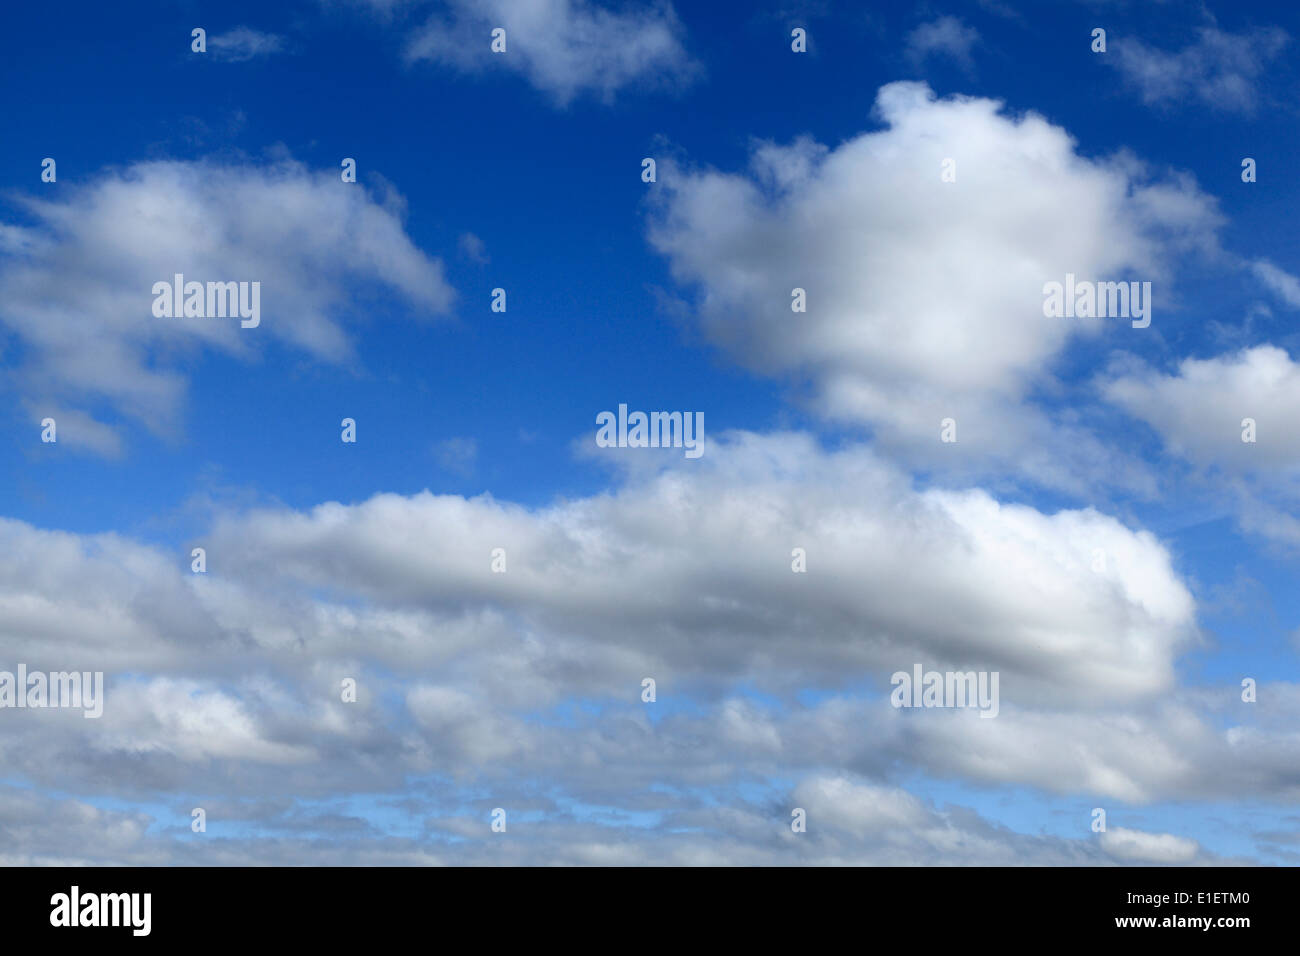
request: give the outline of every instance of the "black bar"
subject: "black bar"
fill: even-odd
[[[881,941],[996,943],[1000,941],[1053,942],[1103,938],[1184,945],[1195,938],[1223,947],[1285,931],[1291,922],[1295,872],[1277,868],[1123,868],[617,869],[217,868],[0,869],[6,938],[57,944],[75,933],[80,943],[111,939],[133,944],[286,942],[296,945],[374,943],[427,931],[430,947],[463,949],[465,942],[527,942],[534,946],[584,942],[612,949],[673,946],[715,938],[731,947],[748,938],[767,948],[781,940],[802,943],[839,934],[872,946]],[[110,901],[124,926],[51,926],[58,893],[70,897],[75,885],[86,917],[99,908],[98,894],[149,894],[149,935],[134,935],[144,916],[118,897]],[[1117,925],[1117,920],[1154,918],[1154,926]],[[1209,929],[1177,921],[1211,919]],[[1213,922],[1245,918],[1244,926]]]

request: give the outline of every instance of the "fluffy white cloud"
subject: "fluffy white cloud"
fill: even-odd
[[[1220,218],[1213,203],[1185,176],[1156,180],[1131,156],[1103,162],[1080,157],[1067,133],[1036,115],[1010,116],[993,100],[958,97],[940,100],[922,83],[894,83],[880,89],[875,108],[887,128],[861,135],[830,149],[806,138],[784,146],[765,143],[755,149],[748,173],[664,169],[648,233],[679,281],[695,288],[700,323],[707,338],[747,367],[809,385],[813,407],[826,416],[871,424],[886,445],[939,460],[939,422],[956,418],[960,437],[949,458],[971,448],[1030,463],[1051,481],[1052,455],[1070,462],[1071,470],[1090,470],[1089,459],[1109,457],[1101,447],[1067,427],[1054,428],[1021,404],[1030,387],[1051,381],[1050,364],[1077,334],[1142,335],[1121,320],[1047,318],[1043,313],[1043,284],[1072,274],[1097,280],[1136,276],[1154,282],[1158,301],[1169,301],[1171,255],[1213,248]],[[806,289],[807,313],[791,312],[794,288]],[[956,160],[956,182],[941,181],[943,160]]]
[[[714,442],[697,465],[634,479],[617,492],[531,512],[483,497],[381,495],[357,506],[324,505],[309,513],[263,512],[217,526],[211,551],[251,580],[276,575],[319,588],[345,587],[372,598],[442,613],[477,607],[505,608],[542,632],[580,636],[599,646],[626,648],[675,673],[727,673],[788,681],[865,669],[888,673],[919,660],[1014,670],[1039,689],[1066,696],[1143,696],[1171,686],[1174,653],[1194,632],[1193,603],[1158,541],[1091,510],[1044,515],[1028,507],[1001,504],[983,492],[915,491],[900,474],[863,449],[827,455],[805,436],[741,436]],[[812,573],[791,573],[791,551],[804,547]],[[506,549],[508,573],[491,572],[489,550]]]
[[[1234,472],[1293,469],[1300,465],[1300,368],[1284,350],[1268,344],[1209,359],[1184,359],[1175,374],[1164,374],[1141,367],[1102,382],[1105,396],[1157,430],[1171,451],[1204,466],[1217,465]],[[1243,441],[1243,420],[1249,418],[1256,420],[1256,442]]]
[[[101,734],[93,736],[94,745],[109,753],[138,755],[159,750],[188,763],[216,759],[272,764],[302,763],[317,757],[312,747],[272,741],[248,709],[245,698],[257,699],[257,684],[244,688],[242,696],[215,690],[195,681],[160,678],[143,683],[118,682],[113,694],[113,718]]]
[[[1172,691],[1176,655],[1196,637],[1193,601],[1158,540],[1090,510],[1046,513],[998,502],[983,491],[921,491],[864,449],[825,453],[804,435],[715,438],[704,458],[633,478],[615,492],[530,510],[484,497],[380,495],[360,504],[228,515],[205,537],[210,573],[190,574],[187,545],[171,556],[115,536],[80,537],[0,522],[0,643],[33,669],[105,669],[112,677],[103,720],[59,724],[99,775],[123,751],[134,778],[169,780],[202,759],[221,757],[248,767],[245,786],[334,788],[353,770],[338,754],[368,753],[373,786],[394,785],[408,772],[503,772],[528,766],[573,778],[638,756],[623,780],[670,776],[699,784],[751,767],[785,768],[848,764],[869,773],[896,759],[942,774],[1090,791],[1141,801],[1176,790],[1200,762],[1171,723],[1143,716],[1131,750],[1123,733],[1083,747],[1095,708],[1137,708]],[[994,721],[903,720],[887,703],[888,675],[919,663],[928,669],[995,670],[1001,674],[1001,715]],[[874,688],[879,697],[851,708],[780,717],[733,693],[738,685],[784,696],[799,688]],[[635,708],[644,676],[656,677],[661,698],[717,700],[707,716],[651,726]],[[536,719],[573,698],[628,702],[635,710],[566,730]],[[51,752],[0,739],[0,758],[36,778],[67,772]],[[340,702],[340,681],[358,680],[358,704]],[[506,549],[507,572],[492,573],[490,548]],[[791,550],[806,549],[808,573],[791,572]],[[1167,740],[1168,760],[1153,758]]]
[[[186,389],[178,358],[199,348],[214,348],[246,359],[257,355],[264,337],[279,339],[324,361],[349,359],[353,348],[341,320],[356,313],[360,295],[382,287],[420,314],[445,313],[454,297],[439,263],[414,246],[403,230],[399,196],[375,197],[361,187],[341,184],[337,171],[315,172],[287,159],[266,166],[229,166],[214,162],[148,162],[104,174],[81,186],[60,186],[60,200],[26,199],[20,203],[31,224],[7,227],[0,249],[0,324],[22,344],[26,358],[15,377],[34,414],[54,406],[82,416],[71,420],[70,441],[81,432],[91,447],[112,454],[117,440],[85,415],[99,401],[163,434],[177,429]],[[153,285],[180,273],[196,281],[260,281],[261,326],[242,330],[238,319],[161,319],[153,316]]]
[[[79,536],[0,521],[0,640],[9,666],[107,671],[107,701],[98,721],[65,711],[12,711],[0,727],[0,763],[37,787],[84,795],[175,797],[179,806],[221,805],[286,838],[276,851],[287,860],[477,860],[475,844],[431,848],[364,832],[347,814],[295,812],[296,800],[402,793],[438,778],[441,799],[413,808],[444,841],[479,833],[492,806],[508,805],[522,834],[516,862],[561,858],[575,862],[1141,862],[1125,844],[1107,850],[1083,831],[1071,841],[1021,836],[958,809],[935,810],[889,781],[896,772],[1000,785],[1128,803],[1257,795],[1293,799],[1300,690],[1270,684],[1244,715],[1232,689],[1192,696],[1172,685],[1178,652],[1195,638],[1194,605],[1159,541],[1090,510],[1044,513],[998,502],[983,491],[921,491],[865,449],[824,452],[804,435],[715,437],[702,459],[631,477],[614,492],[532,509],[484,497],[381,495],[359,504],[229,514],[205,537],[210,573],[190,574],[187,545],[171,555],[115,535]],[[999,670],[1002,702],[994,721],[965,710],[897,710],[888,703],[888,674],[918,662],[931,669]],[[140,836],[111,859],[216,859],[236,846],[190,850]],[[572,804],[651,816],[657,829],[635,832],[573,819]],[[795,780],[764,806],[735,803],[736,780]],[[47,834],[11,849],[16,858],[79,858],[77,849]],[[354,837],[332,858],[293,837],[337,828]],[[657,718],[639,699],[642,677],[655,676],[665,713]],[[804,806],[818,826],[786,840],[791,806]],[[817,705],[798,705],[793,692],[814,687],[828,695]],[[791,573],[791,548],[807,549],[808,573]],[[507,572],[491,573],[489,549],[506,548]],[[341,701],[342,679],[357,680],[358,702]]]
[[[1300,491],[1295,480],[1300,473],[1300,366],[1281,347],[1261,345],[1207,359],[1184,358],[1173,373],[1163,373],[1130,359],[1119,359],[1111,372],[1099,380],[1103,395],[1134,417],[1147,423],[1158,433],[1168,453],[1189,463],[1216,509],[1228,504],[1241,530],[1300,548]]]

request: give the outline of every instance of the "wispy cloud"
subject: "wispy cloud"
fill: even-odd
[[[282,37],[243,26],[239,26],[227,32],[210,36],[207,41],[208,53],[217,59],[233,62],[241,62],[282,52],[285,48],[285,43]]]
[[[919,64],[929,57],[938,55],[951,58],[968,70],[973,68],[972,50],[979,41],[979,34],[975,29],[966,25],[958,18],[951,16],[942,16],[935,20],[919,25],[908,35],[905,46],[905,53],[914,64]]]
[[[439,442],[435,447],[435,452],[439,465],[445,470],[462,477],[468,477],[474,473],[478,457],[478,445],[475,439],[467,437],[454,437]]]
[[[494,68],[518,73],[561,106],[586,93],[608,102],[619,91],[629,87],[678,88],[691,80],[700,68],[683,47],[683,31],[673,9],[666,4],[627,8],[616,12],[586,0],[536,0],[527,4],[506,0],[451,0],[411,36],[406,53],[410,61],[426,60],[476,74]],[[490,47],[494,28],[505,29],[505,53],[493,53]]]
[[[1257,83],[1268,66],[1289,43],[1289,35],[1279,28],[1260,28],[1237,34],[1228,33],[1213,26],[1200,29],[1198,40],[1177,51],[1160,50],[1137,37],[1115,37],[1110,44],[1114,60],[1127,82],[1135,88],[1146,104],[1170,104],[1195,99],[1216,109],[1251,114],[1259,108],[1261,94]]]

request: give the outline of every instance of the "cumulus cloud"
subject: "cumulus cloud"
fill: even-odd
[[[542,632],[584,637],[595,647],[641,654],[644,666],[788,681],[865,669],[888,673],[921,658],[1012,669],[1058,696],[1143,696],[1170,686],[1173,654],[1194,633],[1193,604],[1159,542],[1094,511],[1068,511],[1049,516],[1026,507],[1001,504],[984,492],[915,491],[899,473],[865,450],[825,454],[807,437],[738,435],[728,445],[716,442],[697,468],[637,478],[614,494],[572,502],[533,513],[483,497],[383,495],[357,506],[324,505],[309,513],[265,512],[214,528],[213,546],[242,568],[289,576],[310,587],[347,586],[370,597],[441,613],[478,607],[505,608]],[[803,547],[817,574],[791,574],[791,551]],[[486,547],[506,549],[509,573],[492,573]],[[1109,556],[1105,569],[1092,570],[1097,549]],[[679,537],[690,528],[689,548]]]
[[[618,91],[631,86],[678,88],[693,79],[699,68],[683,47],[682,29],[670,4],[658,3],[614,11],[588,0],[529,0],[526,4],[509,0],[452,0],[413,33],[405,50],[408,61],[431,61],[466,72],[482,72],[490,68],[515,71],[561,106],[586,93],[610,102]],[[498,27],[506,30],[506,53],[494,54],[490,47],[492,31]]]
[[[1300,368],[1283,349],[1268,344],[1204,360],[1189,358],[1179,363],[1177,374],[1164,374],[1141,367],[1102,382],[1104,395],[1156,429],[1172,452],[1203,466],[1217,465],[1235,472],[1287,469],[1292,472],[1300,463]],[[1255,442],[1243,441],[1243,419],[1252,418],[1256,424]]]
[[[0,730],[0,758],[12,773],[68,793],[84,786],[118,795],[189,788],[231,798],[325,797],[362,790],[394,792],[430,775],[517,793],[523,779],[547,778],[582,803],[620,807],[657,782],[709,790],[752,774],[802,778],[829,767],[878,783],[896,768],[1139,802],[1182,794],[1287,793],[1294,747],[1284,726],[1214,730],[1215,702],[1166,703],[1178,654],[1196,639],[1194,605],[1158,540],[1092,511],[1043,512],[997,502],[984,492],[921,491],[865,450],[822,452],[806,437],[736,435],[718,439],[703,460],[631,479],[618,491],[531,510],[487,497],[381,495],[358,505],[230,513],[204,537],[210,571],[191,574],[186,546],[170,554],[116,535],[81,536],[0,522],[0,643],[31,669],[107,671],[103,718],[35,711]],[[900,712],[888,704],[889,675],[918,663],[930,669],[999,671],[1002,709],[992,722],[967,711]],[[660,700],[695,699],[700,709],[651,721],[638,696],[644,676],[656,678]],[[741,686],[785,698],[811,686],[832,695],[817,707],[771,707],[736,691]],[[942,834],[946,827],[896,793],[883,808]],[[1300,712],[1300,703],[1270,689],[1272,708]],[[492,573],[490,547],[506,549],[507,572]],[[807,551],[808,573],[790,571],[795,546]],[[599,713],[568,715],[576,700],[599,702]],[[341,701],[345,678],[357,681],[357,703]],[[871,821],[850,816],[842,826],[864,835]],[[655,812],[695,812],[672,801]]]
[[[122,816],[126,840],[88,855],[100,861],[232,862],[243,851],[262,861],[501,861],[476,841],[493,806],[511,808],[512,862],[833,863],[1207,862],[1213,858],[1181,836],[1093,838],[1082,817],[1077,839],[1020,835],[961,808],[937,809],[899,785],[897,775],[921,775],[1138,804],[1167,799],[1294,798],[1300,687],[1269,684],[1244,716],[1234,691],[1179,691],[1172,679],[1179,654],[1195,642],[1195,605],[1159,541],[1088,509],[1045,514],[973,491],[920,490],[866,449],[823,452],[806,435],[719,435],[703,459],[635,475],[605,494],[530,509],[484,496],[380,495],[359,504],[227,513],[204,537],[210,572],[190,573],[187,545],[170,552],[116,535],[77,535],[0,521],[0,647],[33,669],[107,671],[104,716],[94,721],[66,711],[27,711],[0,726],[0,763],[41,792],[176,801],[176,818],[160,829]],[[963,709],[906,711],[890,707],[888,674],[918,662],[931,669],[999,670],[1003,705],[994,721]],[[387,801],[425,830],[423,841],[383,834],[345,810],[358,793]],[[85,849],[39,829],[6,851],[15,860],[87,859]],[[190,807],[212,805],[230,840],[179,845]],[[693,701],[655,717],[640,698],[643,677],[655,676],[660,702]],[[770,779],[766,798],[737,800],[734,783]],[[788,828],[796,805],[817,824],[796,837]],[[349,833],[347,845],[328,848],[302,834]],[[598,822],[574,816],[572,805],[607,808]],[[806,549],[808,572],[791,573],[791,548]],[[492,573],[490,547],[506,549],[507,572]],[[341,700],[343,679],[357,681],[357,702]],[[798,703],[797,692],[821,688],[819,703]],[[277,840],[262,850],[248,828]],[[83,812],[48,796],[58,813]],[[630,813],[654,826],[623,827]]]
[[[1203,27],[1194,43],[1175,51],[1160,50],[1135,37],[1116,37],[1111,44],[1111,55],[1127,82],[1136,89],[1145,104],[1167,104],[1195,98],[1216,109],[1253,114],[1261,103],[1257,82],[1268,66],[1289,43],[1289,35],[1279,28],[1259,28],[1234,34],[1211,27]]]
[[[1133,157],[1083,158],[1063,129],[982,98],[937,99],[924,85],[896,83],[879,91],[881,128],[838,145],[758,143],[746,172],[683,170],[664,162],[650,221],[651,239],[695,300],[705,335],[743,365],[791,381],[823,417],[872,428],[876,443],[827,449],[806,433],[714,433],[700,461],[609,453],[619,478],[604,492],[529,507],[487,495],[379,494],[358,502],[221,511],[196,542],[147,543],[123,534],[71,534],[0,517],[0,667],[108,672],[103,716],[26,708],[0,721],[0,864],[316,863],[839,864],[1191,864],[1224,862],[1188,836],[1120,825],[1126,806],[1169,800],[1300,800],[1300,686],[1274,682],[1244,708],[1235,686],[1184,688],[1176,680],[1183,653],[1204,643],[1177,555],[1154,534],[1088,506],[1048,511],[960,481],[918,482],[886,455],[933,462],[939,420],[956,416],[964,442],[1062,486],[1129,467],[1083,431],[1051,423],[1031,402],[1071,343],[1121,329],[1042,317],[1042,283],[1063,277],[1173,279],[1174,256],[1215,252],[1219,213],[1187,176],[1155,176]],[[352,358],[349,321],[376,292],[418,315],[446,312],[453,296],[440,267],[405,234],[402,199],[387,185],[373,193],[284,159],[266,168],[162,161],[107,173],[52,201],[24,201],[22,222],[0,223],[0,323],[20,344],[15,380],[25,415],[57,417],[62,438],[103,455],[121,454],[120,433],[88,412],[99,406],[163,432],[176,429],[185,393],[184,359],[205,348],[254,361],[264,334],[320,362]],[[511,69],[560,104],[642,85],[680,85],[695,72],[669,5],[608,9],[586,0],[452,0],[408,38],[407,56],[466,70]],[[1266,346],[1157,373],[1131,362],[1100,383],[1106,398],[1160,430],[1173,450],[1203,464],[1235,463],[1192,426],[1219,430],[1238,404],[1256,403],[1269,429],[1296,434],[1300,377],[1286,352]],[[264,322],[254,335],[229,322],[153,318],[151,285],[179,271],[191,279],[261,280]],[[1080,808],[1058,835],[1020,833],[970,809],[921,796],[931,780],[1061,795]],[[889,674],[913,667],[999,673],[1002,698],[996,721],[964,709],[896,709],[889,704]],[[948,16],[913,31],[907,55],[969,61],[977,33]],[[280,50],[280,39],[243,28],[209,40],[218,59],[248,59]],[[450,437],[432,448],[442,468],[470,476],[479,449],[473,437]],[[1288,304],[1300,301],[1294,277],[1260,259],[1252,273]],[[1102,798],[1115,803],[1108,832],[1090,834],[1086,809]],[[1226,79],[1195,79],[1182,80],[1227,103],[1240,90]],[[486,822],[493,806],[509,807],[511,839],[493,841]],[[1295,445],[1270,447],[1249,466],[1295,465]],[[191,807],[206,806],[214,839],[190,839]],[[487,262],[483,241],[464,233],[459,250],[469,262]],[[489,55],[488,31],[505,26],[510,53]],[[394,19],[419,1],[370,0]],[[207,548],[208,573],[190,572],[192,545]],[[788,311],[794,286],[808,291],[808,313]],[[639,698],[645,677],[657,680],[657,704]],[[808,813],[808,832],[790,830],[794,807]],[[957,160],[957,182],[938,177],[947,157]]]
[[[668,258],[676,280],[695,289],[699,322],[707,338],[744,366],[807,386],[811,406],[826,417],[869,424],[890,448],[936,459],[939,422],[951,416],[972,436],[969,446],[1019,464],[1027,459],[1045,480],[1069,481],[1039,457],[1045,442],[1080,473],[1092,468],[1081,448],[1109,457],[1077,430],[1052,428],[1022,403],[1029,389],[1050,379],[1050,365],[1075,336],[1142,334],[1112,320],[1045,318],[1043,284],[1073,274],[1102,280],[1137,276],[1155,282],[1161,300],[1169,302],[1175,254],[1213,250],[1220,217],[1213,202],[1185,177],[1156,178],[1130,155],[1103,162],[1080,157],[1066,132],[1035,115],[1009,116],[996,101],[959,97],[938,100],[923,83],[894,83],[880,89],[875,108],[887,127],[829,148],[804,137],[788,145],[758,144],[746,173],[670,169],[662,173],[649,227],[650,242]],[[806,313],[791,312],[794,288],[806,291]],[[942,162],[956,160],[957,182],[941,181]]]
[[[58,404],[89,446],[111,454],[117,442],[85,417],[98,402],[160,433],[177,431],[187,386],[180,358],[201,349],[214,349],[248,360],[259,355],[264,337],[281,340],[319,360],[337,362],[352,357],[352,343],[343,326],[369,292],[384,288],[420,316],[447,312],[454,296],[438,261],[417,248],[405,233],[396,196],[375,196],[359,186],[342,186],[336,172],[317,172],[285,159],[265,166],[173,161],[148,162],[105,173],[56,200],[22,198],[18,205],[30,222],[9,227],[0,258],[0,324],[23,345],[24,361],[15,371],[15,384],[35,411]],[[241,329],[238,319],[157,318],[152,314],[154,282],[171,282],[178,272],[189,281],[260,281],[262,323],[255,329]]]
[[[1116,360],[1110,372],[1098,378],[1101,394],[1134,418],[1146,423],[1158,434],[1168,455],[1188,466],[1219,508],[1228,503],[1241,530],[1300,548],[1300,521],[1295,518],[1300,499],[1295,477],[1300,474],[1300,367],[1283,348],[1264,344],[1206,359],[1184,358],[1170,374],[1126,357]]]

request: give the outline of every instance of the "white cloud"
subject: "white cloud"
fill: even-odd
[[[931,55],[942,55],[950,57],[968,69],[973,65],[971,54],[973,48],[980,38],[978,32],[954,16],[944,16],[919,25],[907,37],[905,50],[910,59],[919,64]]]
[[[465,437],[454,437],[438,442],[434,449],[439,465],[442,469],[463,477],[468,477],[474,473],[478,456],[478,447],[476,439]]]
[[[888,128],[859,136],[831,149],[804,137],[787,146],[759,144],[745,173],[680,170],[664,162],[650,224],[650,241],[669,259],[675,279],[696,289],[699,321],[706,337],[742,365],[807,387],[812,408],[830,418],[870,424],[882,445],[911,463],[947,468],[982,456],[1049,485],[1114,480],[1132,470],[1086,432],[1043,416],[1022,402],[1032,386],[1051,383],[1050,365],[1075,336],[1104,334],[1119,340],[1143,333],[1122,320],[1051,319],[1043,315],[1043,285],[1071,274],[1101,279],[1134,276],[1154,282],[1158,303],[1172,301],[1170,263],[1177,253],[1214,250],[1220,217],[1213,202],[1186,177],[1155,179],[1130,155],[1103,163],[1078,156],[1068,134],[1035,115],[1008,116],[996,101],[958,97],[938,101],[925,84],[895,83],[880,89],[876,109]],[[951,416],[958,424],[958,444],[939,444],[940,421]],[[791,312],[794,288],[806,290],[806,313]],[[955,159],[957,182],[941,181],[941,164]]]
[[[343,818],[295,819],[280,804],[366,792],[397,794],[433,774],[460,787],[418,811],[455,833],[477,833],[492,805],[537,811],[512,860],[711,862],[1144,862],[1163,851],[1171,862],[1205,862],[1206,853],[1161,839],[1147,849],[1017,835],[958,808],[938,811],[887,781],[893,773],[925,775],[1133,803],[1164,799],[1293,798],[1300,688],[1274,683],[1243,713],[1233,686],[1202,694],[1177,691],[1172,680],[1176,656],[1194,637],[1193,603],[1158,541],[1089,510],[1048,514],[998,503],[983,492],[918,491],[867,451],[821,452],[805,436],[719,436],[703,460],[632,479],[617,491],[534,509],[482,497],[381,495],[359,505],[230,514],[205,536],[210,573],[190,574],[185,547],[172,554],[114,535],[80,536],[0,521],[0,644],[34,669],[106,669],[104,717],[27,710],[0,725],[0,760],[11,774],[62,793],[129,795],[203,792],[228,801],[250,796],[277,804],[257,812],[272,832],[357,826]],[[912,665],[1000,670],[1002,707],[995,721],[967,711],[898,711],[888,704],[887,673]],[[650,832],[598,827],[537,796],[536,781],[576,804],[655,814],[661,825]],[[330,859],[476,859],[476,851],[384,842],[368,835]],[[208,862],[249,847],[181,848],[141,837],[95,857],[132,861],[194,853]],[[733,783],[772,776],[797,782],[773,807],[736,802]],[[21,859],[78,858],[83,851],[42,830],[6,852]],[[639,698],[643,676],[656,676],[660,701],[689,698],[699,705],[652,721]],[[805,806],[815,826],[775,843],[793,806]],[[275,851],[288,860],[323,859],[321,849],[286,838]],[[811,687],[832,691],[819,705],[797,705],[790,694]],[[491,573],[488,547],[508,549],[508,572]],[[790,572],[790,547],[807,548],[808,573]],[[340,702],[341,678],[358,680],[358,703]],[[483,819],[457,817],[488,789]],[[599,714],[572,708],[575,699],[601,702]],[[788,701],[771,707],[750,689]]]
[[[861,449],[826,455],[804,436],[715,438],[697,467],[636,478],[618,492],[531,512],[483,497],[381,495],[355,507],[326,504],[309,513],[261,512],[215,529],[211,547],[253,577],[288,576],[306,586],[353,590],[371,598],[441,613],[478,606],[500,608],[540,633],[563,634],[589,642],[591,676],[622,666],[610,653],[636,651],[643,663],[683,674],[732,674],[781,684],[855,671],[887,674],[918,659],[1014,671],[1024,678],[1012,697],[1034,688],[1053,697],[1099,699],[1141,697],[1170,687],[1174,653],[1194,635],[1193,603],[1158,541],[1091,510],[1044,515],[1028,507],[1001,504],[983,492],[916,491],[894,470]],[[804,547],[816,571],[804,577],[789,570],[793,547]],[[505,548],[509,573],[491,572],[489,549]],[[1106,568],[1092,571],[1096,550],[1106,554]],[[681,528],[690,528],[690,548],[678,543]]]
[[[1300,309],[1300,279],[1280,268],[1268,260],[1258,260],[1250,263],[1250,269],[1256,277],[1288,306],[1293,309]]]
[[[275,338],[326,362],[350,359],[353,347],[342,320],[358,313],[358,296],[369,287],[386,287],[420,315],[446,312],[454,294],[444,279],[441,264],[418,249],[404,232],[398,196],[375,197],[360,186],[340,183],[337,172],[316,172],[287,159],[261,167],[173,161],[150,162],[103,174],[58,200],[26,199],[21,205],[34,224],[10,228],[0,260],[0,323],[23,344],[27,357],[15,378],[35,411],[54,403],[83,417],[99,401],[163,434],[177,431],[187,385],[178,358],[206,347],[249,359],[256,356],[265,337]],[[262,325],[241,330],[238,320],[154,318],[152,286],[179,273],[198,281],[260,281]],[[82,431],[90,447],[111,453],[116,443],[87,419],[70,417],[70,437]]]
[[[268,865],[536,865],[623,866],[816,865],[1073,865],[1124,862],[1102,854],[1095,840],[1023,835],[994,824],[963,807],[929,808],[908,792],[839,777],[815,777],[784,799],[807,804],[810,824],[806,834],[790,833],[788,809],[742,803],[730,806],[694,806],[669,812],[664,829],[630,828],[598,820],[576,818],[517,793],[507,803],[536,810],[538,819],[511,818],[509,841],[482,839],[490,807],[475,799],[474,814],[451,810],[421,819],[412,812],[407,818],[426,832],[411,836],[382,832],[349,814],[346,803],[308,809],[277,801],[204,799],[210,821],[254,825],[259,836],[226,835],[219,839],[189,839],[188,808],[158,815],[102,810],[72,799],[47,797],[13,787],[0,789],[0,829],[11,835],[0,854],[0,865],[239,865],[253,859]],[[912,807],[906,819],[871,811],[873,800],[895,808]],[[1200,852],[1192,862],[1214,862],[1214,857]],[[425,806],[436,810],[436,800],[424,799]],[[390,805],[389,815],[408,808]]]
[[[1300,467],[1300,368],[1284,350],[1268,344],[1209,359],[1184,359],[1175,374],[1162,374],[1142,367],[1103,382],[1102,389],[1107,398],[1156,429],[1172,452],[1203,466],[1217,465],[1236,473]],[[1244,442],[1242,421],[1248,417],[1256,421],[1256,442]]]
[[[117,430],[96,420],[82,411],[47,402],[35,402],[27,400],[25,406],[33,421],[33,436],[39,432],[43,435],[45,430],[39,423],[52,419],[54,424],[52,447],[70,447],[73,451],[88,452],[110,459],[120,458],[125,450],[121,436]]]
[[[1259,28],[1238,34],[1232,34],[1213,27],[1203,27],[1195,43],[1174,52],[1160,50],[1135,37],[1116,37],[1111,40],[1110,53],[1125,79],[1136,88],[1146,104],[1164,104],[1185,101],[1194,96],[1213,108],[1253,114],[1260,104],[1258,81],[1289,41],[1288,33],[1278,28]]]
[[[413,689],[406,697],[407,708],[446,760],[459,762],[460,773],[489,761],[498,761],[513,757],[528,747],[532,736],[521,722],[495,712],[490,703],[472,694],[455,688],[421,685]]]
[[[1103,851],[1119,860],[1139,864],[1185,864],[1193,861],[1199,853],[1199,846],[1195,840],[1167,834],[1157,834],[1119,827],[1106,830],[1099,836]]]
[[[490,260],[486,252],[486,246],[483,240],[473,233],[464,233],[459,238],[458,245],[462,254],[471,261],[477,264],[487,264]]]
[[[931,815],[918,799],[905,791],[893,788],[859,784],[845,777],[812,778],[801,783],[794,793],[794,797],[819,824],[825,822],[839,829],[860,834],[893,829],[899,833],[911,831],[930,820]]]
[[[159,750],[186,762],[200,762],[210,759],[239,760],[270,764],[301,763],[317,758],[312,748],[306,744],[293,745],[268,739],[267,733],[240,697],[206,687],[196,681],[161,678],[142,682],[119,682],[112,690],[112,705],[114,712],[104,734],[94,737],[94,746],[114,754],[135,754]],[[246,693],[256,688],[244,688]]]
[[[470,73],[499,68],[520,73],[535,87],[563,106],[582,94],[590,94],[609,102],[619,90],[633,86],[678,88],[693,79],[699,68],[682,46],[682,30],[670,4],[660,3],[615,11],[588,0],[490,0],[449,0],[442,11],[413,33],[405,53],[409,61],[435,61]],[[492,29],[506,29],[507,51],[498,55],[490,49]]]
[[[876,686],[879,713],[888,716],[888,674],[913,666],[1000,671],[1003,716],[1027,708],[1136,706],[1171,689],[1176,655],[1195,635],[1194,606],[1159,542],[1092,511],[1045,513],[998,503],[983,492],[919,492],[867,451],[821,452],[806,436],[720,436],[701,461],[633,480],[616,492],[531,510],[483,497],[381,495],[359,505],[230,515],[203,537],[210,573],[191,574],[185,546],[171,555],[114,535],[81,537],[0,521],[0,643],[33,669],[105,670],[111,676],[99,730],[73,724],[90,771],[129,783],[110,767],[114,753],[130,751],[130,772],[169,780],[207,754],[246,764],[274,764],[285,777],[266,787],[329,788],[353,771],[336,753],[372,753],[377,787],[420,769],[458,772],[526,762],[593,768],[640,753],[640,771],[702,781],[723,772],[712,749],[688,758],[671,743],[652,756],[645,717],[605,721],[572,733],[519,722],[576,697],[638,702],[643,677],[655,676],[661,696],[692,694],[720,702],[701,728],[693,717],[662,732],[721,742],[747,764],[796,765],[834,734],[810,733],[734,694],[739,685],[783,695],[805,687]],[[1066,755],[1058,740],[1075,726],[1046,724],[1032,746],[1006,742],[1021,758],[973,756],[977,763],[1050,788],[1029,756],[1045,747]],[[926,722],[908,760],[980,753],[1001,737],[944,741],[942,724]],[[52,751],[0,735],[0,761],[35,776],[63,773]],[[853,718],[878,750],[898,738],[886,716]],[[415,737],[387,710],[395,692],[416,724]],[[1052,774],[1083,785],[1097,784],[1067,760]],[[342,678],[358,679],[359,703],[339,703]],[[489,550],[506,548],[508,572],[492,573]],[[793,547],[807,549],[808,573],[791,573]],[[1147,782],[1125,792],[1135,797],[1160,788]],[[1106,554],[1105,568],[1093,570],[1095,549]],[[250,769],[249,787],[266,776]]]
[[[1118,359],[1110,373],[1098,379],[1102,395],[1134,417],[1149,424],[1158,434],[1169,454],[1185,461],[1195,470],[1196,482],[1214,510],[1228,509],[1241,531],[1300,548],[1300,488],[1296,480],[1300,475],[1300,365],[1278,346],[1264,344],[1206,359],[1184,358],[1173,373],[1163,373],[1131,359]]]
[[[271,55],[284,50],[284,41],[280,36],[263,32],[244,26],[240,26],[226,32],[210,36],[207,41],[208,51],[215,59],[240,62]]]

